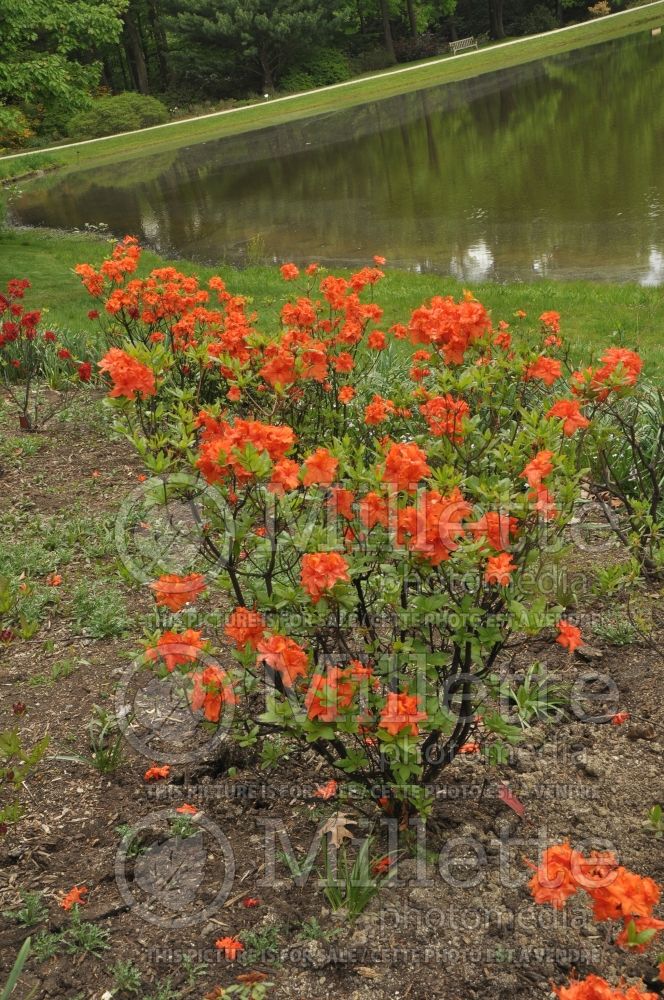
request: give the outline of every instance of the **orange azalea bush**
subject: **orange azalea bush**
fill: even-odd
[[[371,297],[384,274],[376,265],[345,278],[285,264],[281,274],[298,289],[282,306],[280,327],[268,331],[219,277],[206,286],[167,267],[136,278],[140,255],[136,241],[127,237],[98,271],[84,264],[77,269],[88,289],[99,301],[109,349],[100,366],[111,381],[110,401],[149,469],[155,476],[186,470],[202,485],[201,547],[222,571],[207,581],[202,574],[163,577],[152,584],[158,603],[178,615],[207,588],[221,587],[233,603],[222,635],[203,635],[171,621],[166,635],[152,639],[150,657],[188,677],[193,703],[213,726],[231,711],[245,743],[274,735],[314,749],[336,770],[363,784],[389,811],[428,810],[427,787],[470,741],[488,747],[496,759],[518,732],[487,706],[477,713],[494,681],[497,658],[513,630],[535,634],[558,623],[558,642],[571,653],[583,639],[538,581],[570,518],[579,487],[570,438],[587,424],[585,397],[571,393],[556,312],[543,314],[538,332],[515,335],[468,292],[460,301],[440,295],[416,309],[406,322],[382,329],[383,311]],[[231,643],[234,663],[223,669],[208,662],[216,648]],[[265,709],[257,715],[255,691],[265,685]]]
[[[64,393],[77,382],[88,382],[92,374],[92,364],[87,361],[77,361],[68,349],[60,345],[54,331],[40,329],[41,311],[27,310],[23,303],[26,291],[31,287],[27,279],[10,279],[4,292],[0,292],[0,371],[3,376],[5,389],[18,415],[20,428],[25,431],[38,431],[61,409]],[[45,400],[44,387],[56,390]]]

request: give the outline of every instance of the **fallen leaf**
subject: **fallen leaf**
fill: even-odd
[[[321,828],[320,833],[321,837],[329,834],[331,843],[338,848],[342,844],[345,839],[353,840],[353,833],[348,829],[349,825],[357,825],[355,820],[342,813],[338,813],[329,818]]]
[[[505,783],[499,789],[498,796],[503,802],[506,805],[515,812],[518,816],[522,817],[525,813],[525,806],[509,788]]]

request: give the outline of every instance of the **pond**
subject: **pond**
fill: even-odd
[[[286,125],[134,159],[105,168],[83,169],[29,184],[12,208],[18,222],[69,229],[104,223],[117,237],[131,232],[161,252],[207,262],[316,261],[333,265],[364,263],[376,252],[405,268],[451,274],[468,281],[548,278],[664,283],[664,38],[641,34],[512,69]]]

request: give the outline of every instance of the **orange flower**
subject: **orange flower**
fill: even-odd
[[[556,909],[562,909],[568,898],[576,893],[579,888],[573,876],[572,871],[574,865],[578,866],[583,859],[579,853],[572,850],[568,842],[557,845],[553,845],[545,850],[539,868],[529,865],[536,870],[529,883],[529,888],[536,903],[548,903]]]
[[[113,387],[109,395],[113,398],[123,396],[133,400],[137,395],[145,398],[156,394],[155,377],[153,370],[122,350],[112,347],[98,364],[99,368],[109,374],[113,383]]]
[[[238,702],[228,675],[222,668],[215,664],[210,664],[201,672],[192,674],[193,688],[190,697],[191,708],[194,712],[203,709],[204,718],[208,721],[215,723],[219,722],[223,705],[228,704],[232,705]]]
[[[265,636],[266,626],[264,618],[257,612],[244,607],[237,607],[229,617],[224,628],[225,635],[234,641],[238,649],[245,650],[248,646],[253,649],[257,648],[258,642]]]
[[[324,675],[319,673],[313,675],[305,701],[308,717],[312,719],[319,719],[324,722],[331,722],[336,720],[340,709],[346,709],[350,707],[355,693],[355,687],[351,675],[337,667],[330,667]]]
[[[330,496],[327,502],[329,509],[338,517],[342,517],[350,521],[354,519],[354,512],[352,507],[355,497],[353,491],[339,487],[332,487],[330,491]]]
[[[527,314],[524,310],[520,309],[519,309],[515,312],[514,316],[521,319],[526,318]]]
[[[333,778],[324,785],[321,786],[314,791],[314,796],[325,800],[327,800],[335,796],[338,789],[338,784]]]
[[[76,905],[84,905],[87,901],[83,898],[88,892],[87,886],[74,886],[68,893],[64,895],[59,904],[62,909],[69,911]]]
[[[501,553],[498,555],[489,557],[484,576],[485,581],[490,584],[494,583],[500,586],[508,586],[510,582],[512,572],[517,568],[510,555],[506,553]]]
[[[371,349],[380,351],[384,349],[386,345],[386,340],[385,333],[379,330],[374,330],[369,335],[367,339],[367,346]]]
[[[48,585],[53,587],[57,587],[61,585],[63,581],[63,577],[57,573],[52,573],[47,577],[46,581]]]
[[[305,486],[316,485],[329,486],[334,480],[338,467],[338,460],[332,456],[328,450],[324,448],[318,448],[304,463],[304,468],[303,483]]]
[[[428,305],[423,305],[413,312],[409,326],[409,332],[412,342],[418,344],[431,344],[442,350],[447,365],[463,363],[465,353],[472,344],[486,336],[491,331],[491,320],[485,308],[470,295],[457,304],[451,296],[444,297],[434,296]]]
[[[472,741],[464,743],[459,749],[458,753],[463,755],[468,754],[474,754],[479,752],[481,748],[479,743]]]
[[[510,542],[510,536],[514,536],[518,530],[518,522],[516,518],[499,512],[489,511],[473,523],[467,525],[468,530],[477,538],[485,537],[495,550],[506,550]]]
[[[529,500],[534,503],[535,510],[539,512],[545,520],[551,520],[555,518],[558,513],[553,496],[545,487],[540,485],[529,493]]]
[[[246,908],[253,908],[259,906],[261,902],[260,898],[254,897],[247,897],[242,901],[242,905]]]
[[[542,324],[549,330],[554,333],[559,333],[560,327],[560,315],[558,312],[551,310],[542,313],[539,318]]]
[[[284,458],[274,464],[271,479],[268,485],[268,490],[276,495],[283,496],[285,492],[295,490],[299,485],[299,466],[293,459]]]
[[[382,477],[383,481],[393,485],[396,489],[415,493],[420,479],[427,477],[431,474],[431,469],[426,461],[427,457],[425,452],[415,443],[399,443],[391,446],[386,458],[384,471]]]
[[[420,407],[420,411],[423,415],[433,435],[437,437],[445,436],[456,443],[460,443],[463,437],[463,422],[470,412],[469,407],[465,401],[460,399],[454,399],[450,394],[442,396],[433,397]]]
[[[370,402],[365,408],[364,415],[365,423],[370,426],[378,424],[386,420],[389,416],[395,412],[395,405],[391,400],[385,399],[379,395],[375,394]]]
[[[308,657],[306,651],[293,640],[283,635],[274,634],[258,642],[257,665],[264,662],[280,675],[287,686],[292,687],[297,676],[306,676],[308,665]]]
[[[568,987],[552,985],[553,992],[561,1000],[658,1000],[658,994],[644,991],[637,987],[619,988],[614,988],[605,980],[591,973],[583,980],[571,980]]]
[[[173,612],[177,612],[193,601],[206,590],[206,583],[202,574],[193,573],[185,576],[180,576],[173,574],[165,574],[149,585],[155,594],[157,605],[166,607]]]
[[[418,724],[427,719],[427,712],[419,711],[420,697],[403,693],[389,692],[387,696],[387,701],[380,714],[380,727],[391,735],[396,736],[405,729],[411,736],[417,736],[419,732]]]
[[[351,386],[343,386],[339,391],[338,396],[339,402],[345,405],[351,402],[355,395],[355,389]]]
[[[280,267],[281,274],[284,280],[289,281],[297,279],[299,275],[299,270],[295,264],[291,263],[286,263]]]
[[[236,937],[228,936],[215,941],[215,946],[218,950],[223,951],[225,958],[230,961],[234,961],[237,957],[245,948],[244,944]]]
[[[581,630],[577,627],[570,624],[564,620],[560,620],[557,625],[558,635],[555,641],[565,648],[571,653],[576,649],[583,645]]]
[[[176,808],[176,813],[184,815],[197,815],[200,810],[196,807],[192,805],[186,803],[181,806]]]
[[[378,266],[384,266],[387,262],[386,258],[380,255],[374,255],[373,258],[374,263]]]
[[[535,379],[543,381],[545,385],[550,386],[562,375],[562,366],[560,361],[542,356],[526,367],[523,377],[524,381]]]
[[[576,400],[565,400],[557,401],[546,414],[547,418],[556,417],[563,419],[563,432],[565,436],[569,437],[573,435],[577,429],[581,429],[590,426],[590,421],[580,413],[580,403]]]
[[[389,505],[387,499],[374,492],[369,492],[364,496],[359,505],[360,518],[369,531],[378,524],[387,527],[389,515]]]
[[[301,576],[301,584],[311,597],[313,603],[317,603],[323,595],[331,590],[338,581],[348,582],[350,578],[348,572],[348,565],[345,559],[337,553],[332,552],[328,553],[321,553],[305,554],[302,559]]]
[[[621,711],[613,715],[611,719],[611,723],[616,726],[621,725],[630,719],[630,713],[626,711]]]
[[[520,477],[526,479],[530,486],[534,487],[538,487],[542,482],[553,470],[554,466],[550,460],[554,453],[551,451],[544,450],[537,453],[534,459],[525,466],[524,470],[520,473]]]
[[[168,778],[170,774],[170,765],[161,766],[153,765],[144,773],[144,781],[154,781]]]
[[[595,373],[596,382],[604,382],[617,371],[622,381],[631,386],[635,385],[643,366],[643,361],[637,353],[625,348],[615,347],[607,350],[600,359],[604,366]]]
[[[168,672],[172,673],[176,666],[196,662],[203,647],[205,640],[201,640],[201,631],[188,629],[181,633],[166,631],[159,636],[156,647],[146,649],[146,657],[150,660],[162,659]]]
[[[394,860],[388,855],[372,863],[371,868],[372,875],[385,875],[394,864]]]

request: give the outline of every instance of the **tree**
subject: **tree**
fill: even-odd
[[[100,63],[89,58],[103,45],[117,39],[122,29],[121,17],[129,0],[22,0],[18,4],[13,0],[0,0],[0,144],[19,143],[45,124],[50,124],[89,104],[91,92],[98,83],[102,68]]]
[[[396,62],[396,57],[391,28],[390,19],[389,0],[379,0],[380,11],[382,20],[385,48],[389,57],[392,62]]]
[[[169,10],[172,15],[171,26],[182,38],[191,37],[210,46],[223,47],[236,53],[242,61],[250,65],[255,75],[260,77],[264,91],[272,92],[284,70],[298,53],[308,50],[327,35],[334,15],[332,0],[203,0],[169,0]]]
[[[505,32],[503,22],[503,0],[489,0],[489,6],[490,26],[491,36],[495,39],[501,39],[505,37]]]

